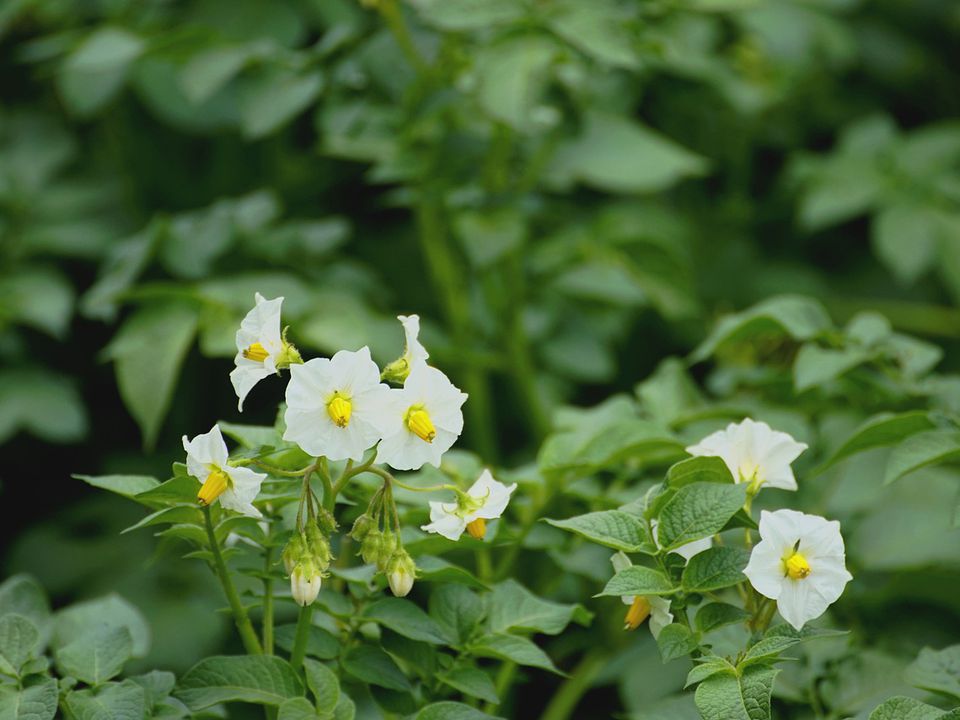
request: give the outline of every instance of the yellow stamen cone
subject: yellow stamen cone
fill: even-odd
[[[810,574],[811,570],[810,566],[805,557],[799,552],[794,552],[789,558],[785,559],[784,563],[787,575],[792,579],[797,580],[806,578]]]
[[[486,527],[486,520],[483,518],[476,518],[476,519],[468,523],[466,527],[467,532],[474,538],[481,540],[485,537]]]
[[[215,501],[229,486],[229,478],[227,474],[221,470],[217,469],[210,473],[202,485],[197,496],[198,502],[203,505],[209,505]]]
[[[251,345],[243,351],[243,358],[257,362],[263,362],[268,357],[268,353],[261,343],[258,342]]]
[[[420,408],[409,410],[406,419],[406,424],[409,430],[415,434],[421,439],[427,442],[432,442],[436,436],[436,430],[429,415],[425,409]]]
[[[636,596],[626,614],[624,621],[624,630],[634,630],[642,624],[650,614],[651,608],[649,601],[644,596]]]
[[[336,425],[341,428],[345,428],[349,423],[352,410],[352,404],[349,400],[337,394],[327,405],[328,414]]]

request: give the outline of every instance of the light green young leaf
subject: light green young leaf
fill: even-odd
[[[752,666],[745,669],[740,676],[723,673],[714,674],[703,681],[697,688],[695,695],[696,704],[704,720],[771,720],[771,705],[770,701],[774,680],[779,670],[766,666]]]
[[[47,637],[49,633],[50,613],[50,605],[43,588],[30,576],[23,574],[18,574],[9,578],[0,585],[0,618],[10,614],[16,614],[27,618],[40,633],[41,637]]]
[[[734,484],[734,479],[729,469],[723,459],[715,456],[695,456],[676,463],[669,468],[667,474],[667,486],[678,489],[688,484],[708,482],[726,484]]]
[[[609,510],[588,513],[563,520],[545,519],[550,525],[570,531],[600,545],[627,552],[644,552],[648,554],[656,554],[656,548],[649,536],[645,522],[633,515],[617,510]]]
[[[871,238],[875,255],[902,284],[907,285],[914,283],[936,263],[938,246],[942,230],[937,215],[930,206],[901,202],[882,208],[872,221]]]
[[[690,542],[711,536],[720,531],[745,503],[747,487],[744,483],[733,485],[713,483],[695,483],[681,487],[660,511],[658,533],[659,541],[664,550],[672,550]]]
[[[940,650],[935,650],[931,648],[923,648],[915,661],[908,666],[905,672],[905,678],[907,682],[914,686],[925,690],[947,694],[960,702],[960,645],[953,645]]]
[[[104,26],[93,32],[66,59],[60,69],[58,80],[59,91],[68,109],[76,115],[85,116],[91,115],[112,99],[123,86],[130,66],[145,50],[145,43],[141,38],[122,28]]]
[[[0,297],[4,297],[4,306],[0,312],[0,319],[10,319],[16,322],[36,328],[58,339],[63,340],[70,323],[73,309],[74,295],[72,285],[61,275],[53,270],[39,269],[24,269],[14,274],[0,278]]]
[[[277,714],[277,720],[320,720],[321,716],[319,715],[311,702],[305,698],[298,697],[289,699],[280,704]]]
[[[667,595],[675,593],[679,588],[673,585],[670,579],[660,571],[638,565],[633,565],[615,574],[598,596],[615,596],[619,597],[641,595]]]
[[[303,685],[287,661],[275,656],[215,656],[203,660],[195,665],[181,678],[174,695],[195,712],[225,702],[244,702],[268,705],[279,705],[291,698],[303,696]]]
[[[582,625],[588,625],[593,615],[580,604],[562,604],[544,600],[536,596],[515,580],[509,579],[495,587],[489,599],[489,627],[495,633],[505,633],[510,630],[523,630],[555,635],[563,631],[572,621]]]
[[[408,638],[437,645],[443,645],[450,644],[453,639],[446,630],[411,601],[399,598],[391,598],[381,598],[367,607],[363,613],[363,617],[382,625]]]
[[[558,674],[562,674],[555,666],[552,661],[537,645],[527,638],[508,634],[489,634],[470,644],[468,649],[472,654],[484,657],[493,657],[514,662],[520,665],[542,668]]]
[[[884,702],[870,713],[869,720],[948,720],[956,720],[960,715],[956,711],[948,712],[922,702],[914,698],[904,697],[894,697]]]
[[[30,659],[39,648],[40,640],[40,634],[37,628],[27,617],[14,613],[9,613],[0,617],[0,663],[5,662],[17,675],[25,662]]]
[[[910,473],[927,466],[949,462],[960,459],[960,431],[950,430],[934,430],[912,435],[895,447],[888,458],[884,484],[892,483]]]
[[[21,430],[25,430],[36,436],[49,442],[64,443],[76,442],[86,434],[88,425],[87,414],[82,399],[73,382],[67,378],[34,368],[0,371],[0,444]]]
[[[684,455],[683,445],[658,424],[642,419],[630,418],[600,425],[583,430],[561,432],[551,435],[542,446],[538,458],[540,470],[547,473],[576,469],[590,472],[601,469],[627,458],[651,462],[664,462],[675,461]]]
[[[666,663],[681,657],[687,656],[698,647],[698,640],[687,626],[680,623],[671,623],[662,630],[657,638],[657,642],[662,661]]]
[[[878,353],[863,348],[851,347],[841,349],[823,348],[813,343],[806,343],[800,349],[794,362],[793,369],[794,386],[798,393],[834,380],[850,370],[872,359]]]
[[[909,411],[902,413],[881,413],[870,418],[858,427],[823,464],[816,469],[815,474],[821,473],[847,457],[874,448],[893,445],[912,435],[933,428],[934,424],[927,411]]]
[[[249,46],[226,46],[208,48],[194,55],[186,64],[180,77],[180,81],[184,94],[193,104],[200,104],[207,100],[238,74],[256,54],[254,48]]]
[[[130,631],[125,627],[93,626],[66,644],[59,647],[56,652],[56,663],[61,674],[72,676],[90,685],[99,685],[120,673],[124,665],[132,657],[133,641]]]
[[[129,633],[132,640],[132,656],[137,657],[144,657],[150,649],[151,638],[149,625],[138,609],[119,595],[112,594],[72,605],[56,613],[53,641],[55,647],[61,648],[84,636],[93,628],[98,628],[103,632],[118,628],[125,628]]]
[[[700,607],[695,617],[695,625],[698,631],[704,634],[727,625],[742,622],[749,617],[748,613],[735,605],[719,602],[711,602]]]
[[[255,139],[264,137],[277,130],[311,105],[323,87],[323,77],[319,71],[302,73],[287,69],[273,69],[262,71],[254,77],[247,79],[242,88],[240,112],[242,129],[246,138]]]
[[[160,483],[154,477],[138,475],[116,475],[94,476],[75,474],[73,478],[83,481],[92,486],[112,492],[131,499],[136,495],[157,487]]]
[[[559,44],[545,34],[512,34],[505,39],[481,46],[476,55],[476,67],[479,80],[478,99],[481,106],[491,117],[522,133],[533,130],[536,126],[535,113],[548,80],[551,66],[562,50]]]
[[[499,720],[494,717],[472,707],[457,702],[443,701],[428,705],[420,710],[415,716],[415,720]]]
[[[701,682],[711,676],[720,673],[724,673],[736,675],[736,668],[730,662],[723,658],[715,657],[711,657],[702,662],[700,662],[694,666],[688,674],[684,687],[688,687],[697,683]]]
[[[468,667],[463,667],[440,675],[438,680],[463,693],[480,699],[493,704],[499,704],[499,699],[495,686],[489,675],[481,669]]]
[[[381,649],[368,645],[359,645],[346,652],[341,659],[341,665],[344,671],[353,677],[364,682],[400,692],[408,692],[412,689],[410,683],[391,657]]]
[[[139,493],[132,498],[142,504],[152,508],[158,508],[166,506],[192,504],[196,502],[197,493],[200,488],[200,481],[186,474],[177,474],[172,478],[146,491]]]
[[[145,717],[146,706],[144,689],[132,680],[126,680],[120,683],[110,682],[96,689],[74,690],[67,694],[65,703],[73,720],[128,720]]]
[[[521,18],[526,12],[524,5],[513,0],[411,0],[411,4],[425,23],[442,30],[453,31],[465,31],[482,29],[507,23]]]
[[[710,548],[696,555],[689,560],[683,571],[681,582],[684,591],[689,593],[716,590],[734,585],[744,580],[743,571],[749,561],[750,552],[742,548],[724,546]]]
[[[45,678],[38,683],[21,689],[11,684],[0,684],[0,717],[4,720],[51,720],[55,719],[58,703],[58,692],[56,679]]]

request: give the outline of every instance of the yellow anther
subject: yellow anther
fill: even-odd
[[[649,602],[645,596],[636,596],[626,614],[624,621],[624,630],[633,630],[640,626],[648,617],[651,611],[651,607]]]
[[[352,404],[348,399],[338,394],[334,396],[327,406],[328,414],[336,425],[341,428],[345,428],[349,423],[352,410]]]
[[[243,351],[243,358],[257,362],[263,362],[268,357],[268,353],[261,343],[257,342],[251,345]]]
[[[432,442],[436,436],[436,430],[427,411],[421,407],[419,408],[411,408],[408,412],[406,418],[406,424],[409,430],[415,434],[421,439],[427,442]]]
[[[483,518],[478,518],[468,523],[466,527],[468,533],[474,538],[481,540],[485,537],[486,527],[486,520]]]
[[[199,490],[197,497],[198,502],[203,505],[209,505],[213,502],[229,487],[230,481],[228,476],[223,470],[217,469],[209,474]]]
[[[811,573],[811,568],[804,555],[795,550],[790,556],[784,559],[784,564],[787,575],[792,579],[797,580],[805,578]]]

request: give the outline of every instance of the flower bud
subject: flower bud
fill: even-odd
[[[310,524],[305,531],[307,550],[322,571],[329,566],[331,558],[331,551],[329,541],[316,524]]]
[[[298,562],[290,575],[291,587],[291,593],[295,601],[303,608],[315,602],[321,588],[322,576],[319,570],[309,561]]]
[[[401,548],[393,554],[387,564],[387,578],[392,593],[397,597],[403,597],[410,593],[413,586],[416,572],[416,566],[406,550]]]
[[[372,564],[378,563],[379,553],[382,536],[380,529],[373,527],[365,536],[362,542],[360,553],[362,558],[365,563]]]
[[[305,553],[306,547],[302,533],[296,532],[291,538],[285,547],[282,553],[282,557],[286,574],[290,575],[297,564]]]
[[[375,526],[372,516],[365,514],[359,516],[354,523],[349,535],[358,542],[362,542]]]
[[[398,538],[391,530],[384,530],[381,536],[377,553],[377,557],[375,561],[380,571],[385,570],[398,547]]]
[[[317,511],[317,523],[322,533],[326,536],[328,536],[338,529],[338,525],[334,517],[326,508],[320,507]]]

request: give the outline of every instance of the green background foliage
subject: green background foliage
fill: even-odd
[[[610,578],[609,547],[642,553],[649,541],[630,509],[693,441],[747,413],[811,445],[797,464],[798,494],[767,491],[761,500],[841,519],[854,580],[826,624],[852,632],[791,648],[773,687],[776,718],[869,717],[936,717],[958,702],[958,482],[960,383],[955,353],[960,335],[960,8],[949,0],[380,0],[193,0],[170,2],[8,0],[0,9],[0,424],[4,577],[30,572],[60,609],[51,621],[46,600],[0,608],[7,665],[51,661],[59,673],[96,685],[124,669],[124,680],[72,694],[71,713],[88,718],[95,704],[201,709],[226,698],[196,678],[228,669],[195,666],[204,657],[238,652],[217,587],[200,564],[179,560],[191,538],[145,526],[119,535],[144,517],[134,504],[69,477],[76,471],[129,498],[168,478],[181,437],[239,417],[228,380],[234,330],[257,292],[285,296],[284,319],[305,357],[368,344],[380,364],[395,358],[402,337],[394,315],[420,313],[431,356],[470,396],[461,446],[521,486],[491,548],[494,585],[480,583],[474,553],[422,537],[416,552],[427,581],[413,593],[421,616],[374,601],[362,611],[390,628],[383,643],[340,658],[341,680],[375,686],[358,703],[360,717],[410,714],[404,695],[432,666],[396,668],[393,658],[437,645],[491,660],[445,675],[442,682],[501,716],[585,717],[583,707],[640,718],[697,718],[685,654],[664,664],[646,629],[625,635],[619,598],[595,597]],[[734,717],[724,704],[770,685],[773,671],[761,663],[747,674],[702,676],[719,718]],[[81,600],[108,604],[120,624],[94,637],[71,638],[57,630]],[[298,718],[299,678],[262,668],[263,688],[284,717]],[[251,394],[243,420],[271,430],[281,386],[268,379]],[[735,642],[728,612],[696,621],[718,649]],[[552,608],[515,625],[509,612],[531,592]],[[416,717],[474,717],[440,699]],[[399,495],[412,528],[423,519],[422,499]],[[328,633],[316,637],[312,662],[336,658]],[[336,712],[339,687],[326,684],[316,707]],[[483,597],[486,614],[465,618],[466,591]],[[31,685],[32,702],[49,702],[51,686]],[[91,651],[111,659],[87,679]],[[176,672],[179,680],[150,676],[152,667]],[[0,718],[12,699],[0,684]],[[506,658],[522,670],[497,675]]]

